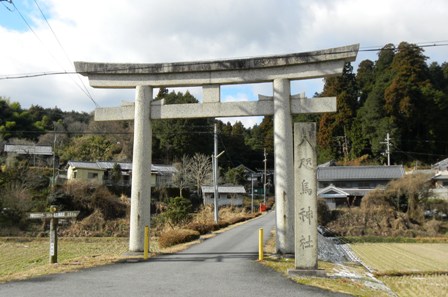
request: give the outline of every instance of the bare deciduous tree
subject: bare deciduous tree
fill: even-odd
[[[196,153],[190,160],[188,164],[188,179],[190,184],[196,187],[197,192],[200,197],[201,191],[201,186],[208,183],[211,183],[212,175],[212,169],[211,158],[207,155]]]
[[[203,154],[197,153],[192,157],[189,157],[186,155],[183,156],[180,162],[174,164],[177,170],[177,171],[173,176],[173,184],[180,189],[180,195],[182,198],[182,190],[189,186],[193,188],[194,186],[199,196],[201,193],[201,186],[211,182],[212,174],[212,169],[211,158]]]
[[[184,155],[181,160],[181,161],[174,164],[176,171],[174,175],[173,176],[173,181],[172,179],[173,185],[174,185],[179,188],[179,196],[182,197],[182,192],[188,185],[189,168],[190,158],[186,155]]]

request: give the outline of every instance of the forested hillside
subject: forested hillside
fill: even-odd
[[[419,160],[424,163],[432,163],[448,156],[448,141],[447,137],[448,125],[448,66],[446,62],[441,65],[434,63],[427,65],[423,50],[415,45],[403,42],[396,48],[392,45],[387,45],[379,52],[377,61],[364,60],[360,63],[356,75],[350,65],[346,65],[343,76],[327,79],[321,96],[337,96],[338,112],[333,114],[325,114],[320,118],[318,140],[322,159],[354,159],[365,156],[373,161],[383,163],[384,158],[386,133],[390,133],[392,140],[391,150],[393,163],[401,164]]]
[[[403,42],[396,48],[390,44],[383,47],[376,61],[365,60],[360,63],[356,73],[350,64],[346,65],[342,76],[325,79],[324,88],[318,96],[337,96],[338,112],[315,116],[295,116],[295,121],[318,121],[318,143],[319,163],[334,160],[347,164],[371,163],[384,164],[386,147],[385,143],[386,133],[391,135],[391,164],[410,164],[417,161],[421,164],[431,164],[448,156],[448,63],[428,63],[423,48]],[[92,114],[74,111],[66,112],[56,108],[43,108],[36,104],[25,110],[12,99],[0,97],[0,143],[33,143],[41,145],[54,145],[56,153],[62,164],[69,160],[97,161],[102,160],[132,161],[132,122],[97,123],[93,121]],[[213,119],[159,120],[153,122],[153,161],[159,163],[170,163],[180,159],[184,155],[192,155],[196,152],[211,155],[213,150]],[[273,167],[273,122],[271,117],[265,117],[261,124],[246,129],[239,121],[234,125],[218,121],[220,150],[227,151],[220,161],[220,166],[230,168],[243,164],[254,169],[263,167],[263,149],[268,150],[268,167]],[[157,98],[165,98],[166,104],[179,103],[193,103],[198,101],[189,93],[174,93],[162,88]]]

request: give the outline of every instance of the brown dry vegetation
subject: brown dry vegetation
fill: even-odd
[[[200,236],[226,227],[241,222],[248,220],[260,215],[260,213],[249,214],[244,208],[226,207],[221,207],[219,210],[219,220],[217,224],[214,221],[213,208],[210,206],[200,207],[200,210],[193,215],[191,221],[181,226],[177,226],[173,229],[171,225],[163,224],[160,226],[155,226],[156,236],[159,236],[159,243],[161,247],[168,247],[172,245],[197,239]]]
[[[444,234],[443,222],[435,219],[425,220],[423,212],[425,204],[428,204],[428,191],[429,187],[427,175],[409,175],[399,180],[393,181],[389,183],[386,189],[377,189],[368,193],[363,199],[359,208],[355,207],[337,210],[337,218],[333,221],[328,223],[327,227],[339,235],[348,236],[360,236],[364,235],[377,236],[400,236],[405,237],[428,236],[438,236]]]
[[[192,230],[188,229],[177,229],[175,230],[170,230],[169,232],[165,232],[161,234],[158,241],[159,245],[159,247],[164,248],[172,246],[178,244],[195,240],[200,238],[200,233],[197,231]]]

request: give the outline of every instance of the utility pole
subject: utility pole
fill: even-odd
[[[254,186],[253,173],[251,173],[251,213],[253,213],[254,207]]]
[[[264,172],[263,187],[264,203],[266,206],[266,183],[267,167],[267,156],[266,149],[264,149],[264,161],[263,159],[264,165]]]
[[[214,127],[214,153],[212,156],[213,173],[214,191],[214,222],[217,223],[219,219],[218,214],[218,197],[219,193],[218,188],[218,159],[224,152],[223,150],[218,156],[218,140],[217,129],[217,125],[215,122]]]
[[[346,129],[344,126],[344,132],[342,148],[344,156],[344,163],[345,165],[348,160],[348,154],[349,152],[348,147],[348,143],[346,133]]]
[[[392,137],[391,139],[389,133],[387,133],[386,137],[385,142],[381,142],[379,143],[386,144],[387,163],[387,166],[390,166],[390,140],[392,140]]]
[[[53,151],[53,168],[52,188],[54,189],[56,182],[55,177],[56,179],[55,172],[55,161],[56,159],[55,155],[56,139],[56,127],[54,124],[54,134]]]

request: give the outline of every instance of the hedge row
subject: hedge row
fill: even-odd
[[[187,242],[198,239],[201,235],[209,233],[226,227],[230,225],[245,221],[256,217],[262,214],[260,213],[255,213],[243,216],[235,217],[229,220],[223,221],[218,222],[218,224],[212,223],[203,224],[197,223],[191,223],[185,226],[185,229],[170,230],[169,232],[165,232],[160,235],[159,240],[159,246],[163,248],[172,246],[178,244]]]
[[[172,230],[169,232],[162,233],[159,238],[159,246],[163,248],[172,246],[178,244],[195,240],[200,238],[200,233],[196,231],[188,229],[179,229],[175,230]]]

